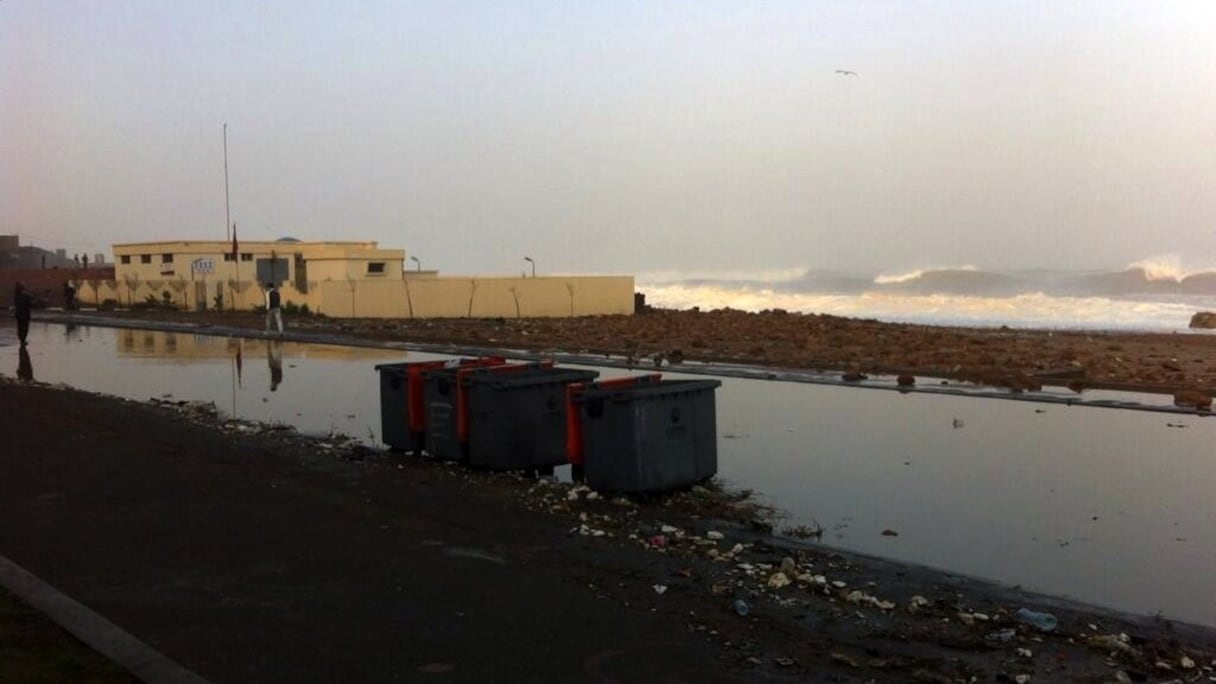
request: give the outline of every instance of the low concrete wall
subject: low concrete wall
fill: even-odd
[[[328,281],[319,283],[321,313],[333,317],[451,318],[456,317],[554,317],[632,313],[634,281],[631,276],[559,276],[530,278],[508,277],[447,276],[443,277],[412,277],[389,281]]]
[[[280,290],[284,304],[307,305],[311,311],[339,318],[559,317],[634,313],[634,279],[630,276],[556,276],[531,278],[509,277],[450,276],[438,277],[424,275],[380,280],[344,280],[310,281],[306,292],[297,291],[294,283],[284,283]],[[158,279],[94,279],[77,281],[78,301],[90,307],[112,299],[121,307],[144,303],[150,295],[159,303],[167,292],[172,303],[183,310],[194,310],[202,298],[207,309],[215,308],[215,294],[222,291],[224,309],[248,310],[264,304],[264,290],[255,281]]]
[[[59,307],[63,305],[63,284],[69,282],[76,287],[78,301],[93,304],[93,290],[85,284],[85,279],[107,280],[113,278],[114,268],[110,264],[86,269],[76,268],[25,269],[0,269],[0,308],[8,308],[12,303],[15,283],[21,282],[27,291],[38,300],[49,306]]]

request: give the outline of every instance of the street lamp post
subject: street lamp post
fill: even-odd
[[[409,259],[414,262],[416,263],[416,271],[420,272],[421,268],[421,264],[419,259],[415,256],[410,256]]]
[[[525,256],[524,261],[531,263],[531,274],[532,278],[536,278],[536,269],[535,262],[530,256]]]

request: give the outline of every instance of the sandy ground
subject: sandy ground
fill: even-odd
[[[642,315],[541,319],[329,319],[321,317],[288,317],[287,326],[303,330],[335,332],[363,338],[436,343],[457,343],[537,350],[601,353],[632,357],[640,365],[652,365],[658,360],[668,366],[681,360],[750,363],[796,369],[833,370],[843,373],[886,373],[956,379],[1021,390],[1047,385],[1068,386],[1079,392],[1087,388],[1121,389],[1174,394],[1183,392],[1182,401],[1206,403],[1216,391],[1216,334],[1202,332],[1169,334],[954,328],[884,323],[819,315],[790,314],[779,311],[752,313],[729,310],[705,312],[656,310]],[[147,311],[116,314],[129,317],[261,328],[264,320],[253,313],[188,313]]]

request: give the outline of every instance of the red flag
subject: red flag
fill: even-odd
[[[232,233],[232,260],[237,262],[238,258],[238,245],[236,224],[234,222]]]

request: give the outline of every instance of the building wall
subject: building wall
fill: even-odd
[[[92,303],[92,290],[83,284],[89,279],[102,280],[113,280],[113,267],[107,266],[95,267],[91,266],[87,269],[61,269],[57,268],[41,269],[0,269],[0,308],[8,308],[12,303],[15,284],[20,282],[26,290],[40,302],[53,307],[63,306],[63,285],[70,282],[77,290],[77,297],[81,302]]]
[[[348,281],[369,278],[375,280],[400,279],[405,255],[403,250],[378,249],[376,242],[326,242],[322,243],[247,241],[238,241],[238,260],[231,260],[231,243],[222,241],[184,241],[114,245],[116,282],[100,299],[113,298],[125,305],[144,301],[150,295],[161,301],[166,291],[175,303],[190,309],[215,307],[217,295],[222,295],[223,308],[247,309],[264,304],[265,289],[257,270],[259,260],[276,259],[285,261],[284,269],[275,273],[284,302],[318,309],[321,299],[315,288],[326,280]],[[381,273],[368,274],[368,263],[384,264]],[[297,255],[304,261],[304,278],[297,272]],[[204,267],[195,268],[196,260],[202,260]]]
[[[411,278],[395,281],[322,282],[319,287],[321,298],[319,312],[334,317],[452,318],[457,317],[552,317],[633,313],[634,279],[630,276],[561,276],[530,278],[509,277],[448,276]]]
[[[257,280],[257,260],[275,257],[287,261],[286,273],[276,273],[284,304],[307,305],[311,311],[334,317],[552,317],[633,313],[634,279],[630,276],[581,276],[511,277],[439,276],[434,272],[403,272],[406,251],[378,249],[375,242],[302,243],[284,242],[239,242],[240,261],[230,261],[231,242],[178,242],[114,245],[115,275],[111,281],[101,283],[81,301],[92,303],[113,299],[126,306],[153,298],[161,302],[167,293],[171,302],[186,309],[214,308],[217,293],[226,309],[246,310],[264,304],[264,284]],[[209,261],[207,270],[191,267],[197,258]],[[303,259],[304,278],[297,271],[297,254]]]

